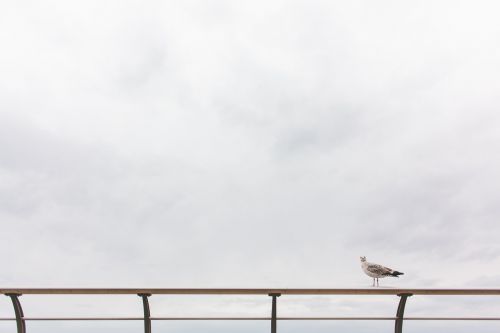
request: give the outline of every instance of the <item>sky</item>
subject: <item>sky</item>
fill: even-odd
[[[500,166],[500,25],[497,18],[500,6],[496,1],[187,1],[2,1],[0,5],[0,217],[1,287],[215,287],[310,288],[371,287],[371,280],[360,270],[359,255],[406,273],[401,278],[380,280],[383,287],[472,288],[498,287],[500,282],[499,204]],[[327,311],[395,312],[395,299],[303,298],[299,304],[280,299],[284,313],[308,314]],[[233,314],[268,313],[269,300],[232,298],[225,300],[159,300],[157,308],[167,314],[193,310],[209,314],[220,307]],[[415,300],[407,305],[416,314],[443,313],[500,312],[500,302],[494,298],[475,301],[460,298]],[[25,295],[22,300],[35,313],[50,310],[42,303]],[[76,299],[74,311],[95,311],[95,302]],[[119,308],[130,313],[141,310],[135,299]],[[12,316],[8,298],[0,304],[1,316]],[[194,332],[202,328],[193,324],[175,328],[180,332]],[[289,332],[300,331],[307,324],[289,324]],[[226,329],[260,330],[234,323]],[[352,332],[364,332],[367,326],[353,323]],[[41,326],[38,332],[56,332],[56,326]],[[321,333],[329,327],[311,323]],[[218,333],[226,327],[210,326]],[[61,311],[71,311],[66,302]]]

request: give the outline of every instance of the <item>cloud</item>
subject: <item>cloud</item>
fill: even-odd
[[[387,285],[447,287],[494,284],[499,257],[496,244],[498,208],[498,75],[497,4],[490,2],[391,3],[265,2],[240,3],[226,2],[88,2],[77,4],[55,1],[36,4],[4,3],[0,12],[0,152],[0,216],[3,228],[0,245],[7,270],[0,272],[0,284],[37,286],[310,287],[367,286],[371,283],[359,270],[359,254],[407,273],[399,280],[384,281]],[[333,311],[373,303],[320,303]],[[314,304],[296,309],[312,312]],[[442,306],[430,300],[429,309]],[[242,310],[235,303],[227,308]],[[470,310],[466,300],[459,305]]]

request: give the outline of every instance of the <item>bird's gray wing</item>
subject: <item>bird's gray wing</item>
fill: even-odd
[[[388,268],[381,265],[375,264],[370,264],[367,266],[367,270],[372,273],[374,274],[381,275],[388,275],[392,273],[392,270]]]

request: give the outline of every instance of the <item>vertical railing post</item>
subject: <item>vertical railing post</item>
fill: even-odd
[[[22,307],[18,298],[22,294],[12,293],[8,293],[10,294],[6,294],[6,296],[10,297],[12,301],[16,318],[17,332],[18,333],[26,333],[26,327]]]
[[[414,294],[408,293],[402,293],[404,294],[399,294],[397,295],[401,298],[400,299],[397,311],[395,325],[395,333],[402,333],[403,320],[404,316],[404,312],[407,298],[413,295]]]
[[[150,309],[149,305],[148,298],[152,294],[148,294],[144,293],[145,294],[138,294],[142,299],[143,303],[144,315],[144,332],[147,333],[151,333],[151,318]]]
[[[271,333],[277,333],[277,303],[276,298],[282,295],[278,293],[274,293],[268,295],[272,297],[272,302],[271,321]]]

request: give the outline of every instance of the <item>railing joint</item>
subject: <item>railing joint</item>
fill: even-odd
[[[138,296],[142,298],[143,303],[144,319],[144,332],[147,333],[151,333],[152,329],[151,328],[151,319],[150,308],[148,298],[152,295],[149,293],[139,293]]]
[[[19,298],[22,294],[20,293],[6,293],[5,295],[11,298],[11,299],[14,309],[16,319],[17,333],[26,333],[26,327],[23,310],[20,302],[18,296]]]
[[[277,303],[276,299],[281,296],[281,293],[270,293],[268,294],[271,298],[272,296],[272,302],[271,321],[271,333],[277,333]]]
[[[395,333],[402,333],[402,329],[404,317],[404,312],[407,299],[409,297],[413,296],[413,294],[411,293],[400,293],[396,295],[401,298],[400,299],[398,306],[395,323]]]

